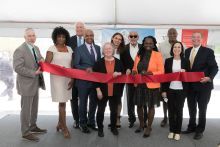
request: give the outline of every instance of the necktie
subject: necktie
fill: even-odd
[[[194,47],[191,51],[190,62],[191,69],[192,67],[194,62],[195,56],[196,55],[195,52],[195,48]]]
[[[78,42],[78,47],[81,46],[82,42],[81,44],[82,38],[83,37],[79,37]]]
[[[90,53],[91,57],[94,62],[96,61],[95,58],[95,54],[93,50],[93,46],[91,44],[90,49]]]
[[[37,56],[34,48],[32,48],[32,50],[36,64],[39,66]]]

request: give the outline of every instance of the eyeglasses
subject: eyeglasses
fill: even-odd
[[[139,36],[135,35],[129,35],[130,38],[137,38]]]

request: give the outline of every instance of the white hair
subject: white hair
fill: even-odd
[[[103,44],[102,49],[102,53],[104,56],[104,50],[107,45],[110,45],[111,46],[113,51],[113,56],[115,54],[115,50],[112,43],[108,42],[107,42]]]
[[[84,26],[85,29],[85,23],[81,21],[77,21],[75,24],[75,29],[77,25],[80,24]]]
[[[31,32],[29,31],[34,32],[35,32],[33,28],[26,28],[24,32],[24,36],[26,36],[28,32]]]

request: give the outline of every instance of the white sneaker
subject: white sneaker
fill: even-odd
[[[169,140],[170,139],[173,139],[174,137],[174,133],[170,132],[168,135]]]
[[[175,134],[174,136],[174,140],[179,141],[180,139],[180,134]]]

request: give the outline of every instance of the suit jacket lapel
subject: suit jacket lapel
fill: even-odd
[[[201,47],[202,49],[202,45],[198,50],[198,51],[195,57],[192,68],[193,68],[199,59],[200,56],[201,58],[202,51]]]
[[[25,51],[33,62],[34,65],[36,65],[36,63],[33,55],[26,43],[23,44],[23,45],[25,49]]]
[[[88,58],[89,56],[90,61],[92,61],[91,55],[86,45],[84,43],[84,47],[83,47],[85,51],[83,52],[85,53]]]

